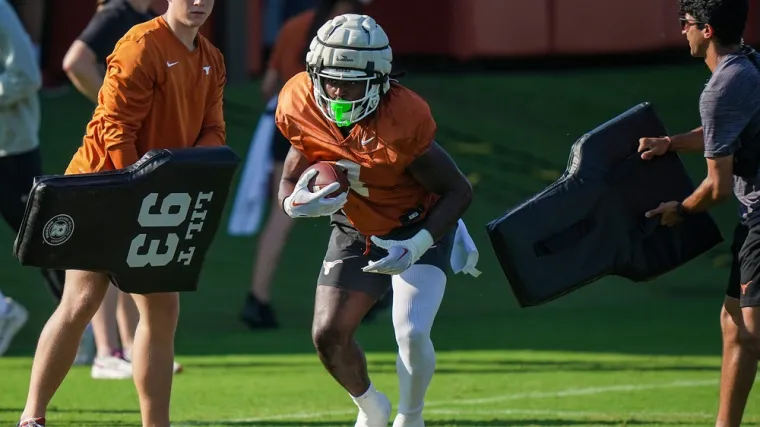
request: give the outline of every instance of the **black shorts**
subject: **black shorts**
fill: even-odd
[[[25,214],[27,199],[32,188],[34,178],[43,174],[41,156],[38,148],[24,153],[0,157],[0,213],[5,221],[17,234]],[[40,269],[48,288],[56,302],[60,301],[64,286],[65,272],[61,270],[54,270]]]
[[[285,159],[291,146],[290,142],[283,135],[279,130],[280,129],[275,128],[272,142],[271,151],[274,162],[284,162]]]
[[[740,307],[749,307],[760,306],[760,224],[749,228],[739,223],[735,230],[731,248],[732,254],[732,263],[726,295],[740,300]]]
[[[0,157],[0,213],[5,221],[17,234],[19,230],[25,213],[27,199],[33,184],[34,177],[42,175],[41,156],[38,148],[24,153]]]
[[[387,251],[372,244],[367,237],[351,226],[343,214],[334,214],[331,218],[332,231],[317,284],[358,291],[368,294],[379,301],[390,288],[392,276],[384,274],[368,273],[361,271],[370,261],[377,261],[387,256]],[[450,259],[456,228],[445,236],[428,249],[416,264],[436,266],[446,273],[450,268]],[[420,224],[413,224],[395,230],[385,236],[378,236],[385,239],[404,240],[413,237],[420,229]],[[366,251],[368,242],[370,246],[368,253]]]

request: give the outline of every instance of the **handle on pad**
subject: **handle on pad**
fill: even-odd
[[[567,228],[556,233],[549,237],[534,244],[534,251],[538,257],[554,254],[560,252],[568,248],[589,234],[597,225],[595,220],[591,215],[576,222]]]

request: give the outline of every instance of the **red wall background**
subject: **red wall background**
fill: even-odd
[[[59,83],[67,78],[62,70],[63,57],[71,44],[86,26],[96,9],[96,2],[92,0],[67,0],[65,1],[53,1],[48,3],[48,12],[53,19],[49,19],[45,27],[45,42],[43,54],[44,73],[46,84],[52,84]],[[214,29],[213,15],[202,28],[204,35],[211,37]],[[163,13],[166,9],[166,0],[153,0],[153,8],[158,13]]]
[[[677,2],[672,0],[380,0],[375,0],[367,10],[383,27],[391,38],[394,54],[448,55],[463,60],[487,57],[514,56],[544,56],[558,54],[587,54],[643,52],[661,49],[686,47],[677,22]],[[66,79],[61,70],[61,61],[68,47],[85,26],[95,10],[95,0],[67,0],[51,2],[50,11],[56,18],[50,20],[45,48],[45,73],[48,83]],[[248,69],[254,75],[262,69],[261,22],[264,0],[248,0]],[[752,0],[745,40],[751,44],[760,45],[760,0]],[[201,31],[213,40],[215,22],[213,15]],[[156,10],[162,13],[166,6],[166,0],[154,0]],[[430,11],[436,11],[438,16],[434,19]]]

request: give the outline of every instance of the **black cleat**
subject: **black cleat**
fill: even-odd
[[[274,329],[279,327],[274,311],[269,303],[261,303],[256,297],[249,293],[246,298],[245,304],[241,312],[241,319],[250,329]]]

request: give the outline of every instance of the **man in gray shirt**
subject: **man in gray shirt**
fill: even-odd
[[[719,409],[715,426],[729,427],[740,426],[747,400],[755,378],[760,354],[760,168],[758,164],[760,153],[760,54],[741,43],[748,12],[748,0],[679,0],[682,14],[681,22],[682,32],[688,40],[692,56],[703,58],[712,74],[700,97],[699,106],[702,126],[688,133],[669,137],[641,138],[639,150],[643,159],[650,159],[667,151],[703,151],[707,164],[707,177],[686,200],[666,202],[646,213],[647,217],[660,216],[662,225],[675,226],[687,215],[706,211],[734,194],[740,205],[739,223],[735,229],[732,247],[733,260],[721,315],[723,346]]]

